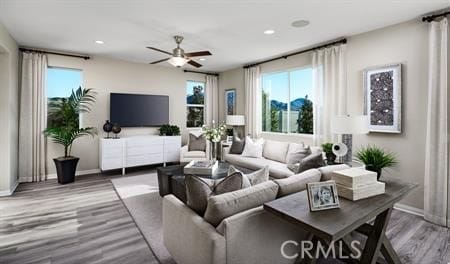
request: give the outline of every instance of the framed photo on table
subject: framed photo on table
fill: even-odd
[[[392,64],[388,65],[368,68],[364,70],[365,105],[364,112],[365,114],[369,115],[369,131],[372,132],[395,133],[401,133],[402,105],[402,76],[402,64]]]
[[[236,89],[230,89],[225,91],[225,114],[228,115],[235,115],[236,113]]]
[[[328,181],[324,182],[307,183],[307,190],[309,203],[310,211],[317,211],[336,208],[340,208],[339,203],[338,194],[335,181]]]

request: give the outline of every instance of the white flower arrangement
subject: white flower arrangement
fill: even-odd
[[[202,129],[204,133],[205,138],[209,141],[214,142],[216,143],[221,141],[222,136],[225,134],[226,130],[226,124],[223,122],[216,127],[215,128],[214,121],[213,122],[212,127],[209,127],[205,125],[203,125]]]

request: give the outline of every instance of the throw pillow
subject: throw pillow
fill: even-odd
[[[200,215],[203,216],[207,206],[207,202],[208,198],[212,195],[216,195],[241,189],[243,188],[243,178],[244,176],[240,173],[234,173],[220,180],[214,180],[202,178],[192,175],[187,175],[185,179],[187,204],[190,208]]]
[[[245,144],[244,149],[241,155],[246,157],[261,158],[262,158],[263,148],[264,140],[261,138],[254,141],[249,137],[247,136],[245,139]]]
[[[191,133],[189,135],[188,151],[206,151],[206,140],[203,134],[201,134],[197,136]]]
[[[229,167],[228,175],[230,175],[237,172],[243,174],[244,176],[244,188],[248,187],[265,182],[269,180],[269,166],[265,166],[265,167],[259,170],[252,172],[248,174],[245,174],[233,166]]]
[[[294,152],[288,153],[286,161],[287,164],[293,164],[300,163],[303,159],[311,154],[311,150],[309,146],[304,146],[304,145],[300,148],[299,148]]]
[[[279,186],[277,197],[282,197],[294,193],[302,191],[306,189],[306,184],[310,182],[319,182],[321,178],[321,172],[317,169],[311,169],[298,174],[296,174],[284,179],[276,179],[272,180]]]
[[[232,154],[242,154],[243,150],[244,150],[245,142],[245,138],[243,139],[237,138],[239,137],[234,136],[232,141],[232,145],[231,145],[229,153]]]
[[[248,188],[210,197],[208,203],[204,218],[208,222],[215,226],[219,225],[222,220],[228,217],[243,211],[260,206],[267,202],[271,201],[275,199],[278,191],[278,185],[272,181],[267,181]]]
[[[323,158],[322,153],[315,153],[317,154],[312,154],[306,157],[301,161],[299,165],[299,169],[298,173],[314,168],[319,168],[325,165]]]

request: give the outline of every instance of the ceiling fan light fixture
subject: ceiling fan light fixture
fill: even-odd
[[[181,57],[173,57],[169,59],[168,62],[172,65],[176,67],[180,67],[186,64],[188,60],[188,59]]]

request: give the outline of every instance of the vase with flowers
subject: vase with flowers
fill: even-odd
[[[210,143],[210,154],[209,156],[210,160],[217,160],[218,143],[221,141],[223,135],[225,134],[226,130],[226,124],[223,122],[216,126],[215,125],[214,121],[213,121],[211,126],[209,127],[205,125],[202,127],[203,133],[205,137]]]

